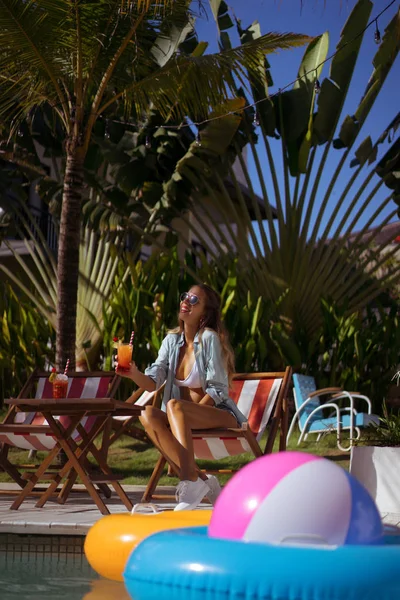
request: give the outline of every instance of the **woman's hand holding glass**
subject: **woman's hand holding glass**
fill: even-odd
[[[117,357],[115,360],[115,371],[118,375],[134,380],[136,374],[137,374],[138,370],[136,365],[134,361],[133,360],[129,363],[129,367],[128,368],[119,366]]]

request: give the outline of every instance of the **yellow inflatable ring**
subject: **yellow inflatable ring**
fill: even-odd
[[[106,578],[117,581],[123,581],[123,572],[127,561],[132,551],[143,539],[156,532],[186,527],[208,525],[210,521],[212,510],[203,510],[181,511],[175,512],[171,510],[148,514],[136,512],[108,515],[102,518],[93,525],[88,532],[85,540],[84,549],[86,557],[90,565],[97,573]]]
[[[123,583],[101,578],[90,582],[90,591],[84,596],[83,600],[131,600],[129,595]]]

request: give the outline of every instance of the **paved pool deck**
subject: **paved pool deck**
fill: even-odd
[[[39,509],[34,506],[37,500],[34,496],[26,500],[17,511],[10,509],[16,493],[20,488],[16,485],[8,483],[0,485],[0,533],[28,534],[33,535],[64,535],[84,536],[93,524],[103,516],[84,490],[82,486],[75,486],[75,490],[64,505],[60,505],[54,501],[49,501],[44,507]],[[139,510],[148,511],[145,505],[141,505],[141,500],[145,487],[124,485],[124,488],[132,502]],[[381,516],[388,532],[399,533],[400,527],[400,514],[394,513],[385,513]],[[111,514],[129,512],[114,493],[106,502]],[[152,504],[159,510],[173,510],[176,504],[172,499],[155,499]],[[160,486],[156,491],[161,495],[173,495],[175,488],[171,486]],[[198,510],[213,508],[207,503],[202,503]]]
[[[36,508],[35,504],[38,498],[32,497],[25,500],[18,510],[11,510],[10,507],[20,488],[15,484],[0,484],[0,533],[62,535],[85,535],[92,525],[103,516],[84,490],[82,486],[76,486],[65,504],[61,505],[54,501],[49,500],[43,508]],[[134,505],[140,505],[145,486],[136,486],[124,485],[124,489]],[[110,499],[104,500],[111,514],[129,512],[117,496],[113,493]],[[173,510],[176,504],[172,499],[155,499],[152,504],[159,510]],[[175,490],[174,486],[159,486],[156,492],[162,495],[173,495]],[[200,509],[208,509],[212,506],[207,503],[202,503]],[[146,505],[136,507],[140,510],[148,512]]]

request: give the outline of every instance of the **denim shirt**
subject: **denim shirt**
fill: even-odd
[[[228,376],[223,362],[220,342],[216,332],[209,329],[204,329],[201,342],[197,333],[194,340],[194,353],[202,389],[214,400],[216,407],[227,410],[233,414],[241,425],[247,420],[237,407],[235,402],[228,396]],[[158,390],[165,383],[162,404],[162,408],[165,412],[167,402],[172,398],[181,399],[180,388],[174,384],[175,376],[181,347],[185,344],[184,333],[171,333],[165,337],[160,348],[158,356],[155,362],[145,370],[145,374],[154,381]]]

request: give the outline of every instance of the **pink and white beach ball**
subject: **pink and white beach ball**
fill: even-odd
[[[374,501],[365,488],[352,476],[341,467],[327,459],[301,452],[280,452],[258,458],[247,465],[232,477],[219,496],[212,515],[208,531],[210,537],[277,544],[305,544],[329,546],[383,543],[383,527],[379,513]]]

